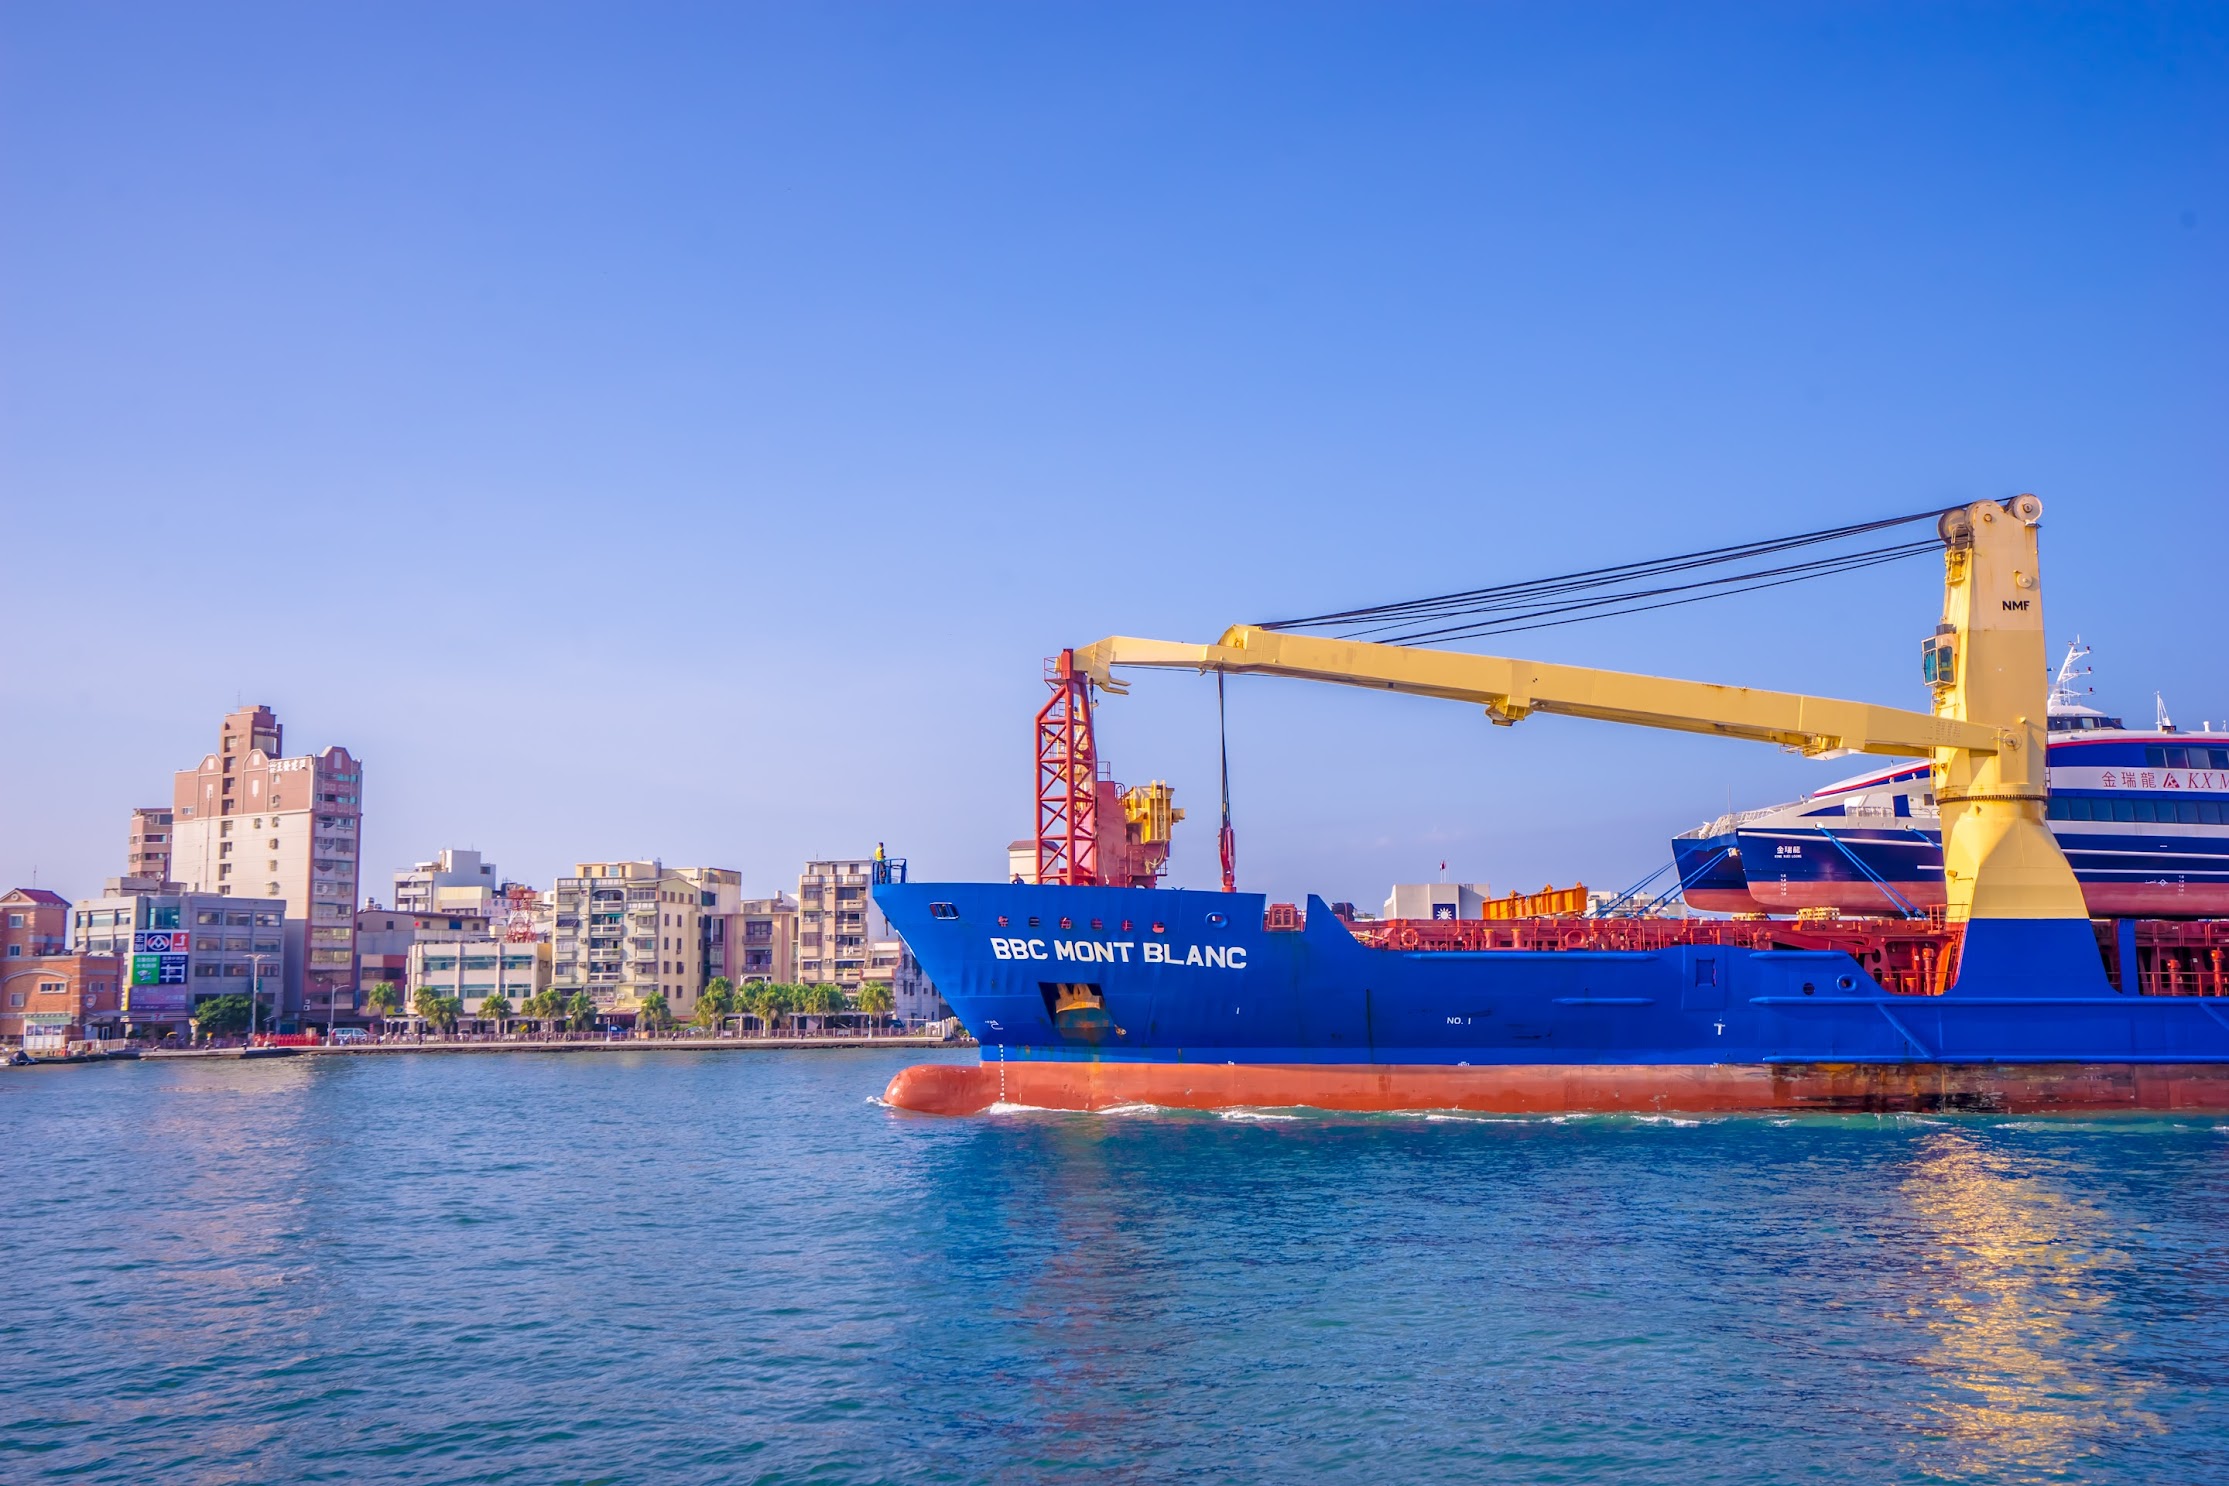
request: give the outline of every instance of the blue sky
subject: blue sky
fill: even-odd
[[[2143,717],[2159,687],[2185,722],[2229,716],[2216,607],[2229,475],[2229,12],[2217,6],[108,5],[11,3],[0,16],[0,878],[84,893],[121,868],[125,816],[198,758],[237,699],[273,704],[296,751],[340,741],[366,759],[368,884],[444,845],[472,845],[536,883],[578,859],[643,855],[739,867],[770,892],[807,856],[890,846],[935,877],[992,876],[1029,821],[1029,726],[1045,654],[1113,632],[1208,640],[1230,622],[1419,595],[2032,489],[2045,498],[2048,626],[2096,645],[2100,700]],[[1545,718],[1505,731],[1450,705],[1252,679],[1230,688],[1242,886],[1375,902],[1394,879],[1621,885],[1664,858],[1664,837],[1727,805],[1769,803],[1849,770],[1745,745]],[[1922,705],[1916,646],[1936,618],[1939,576],[1924,562],[1804,588],[1524,637],[1516,654]],[[1214,881],[1213,684],[1160,674],[1102,708],[1102,746],[1124,779],[1169,778],[1187,806],[1173,881]]]

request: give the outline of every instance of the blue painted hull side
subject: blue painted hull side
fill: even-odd
[[[2088,921],[1985,921],[1969,926],[1957,986],[1939,998],[1889,995],[1844,953],[1687,947],[1650,952],[1402,952],[1365,948],[1312,896],[1302,933],[1265,932],[1261,895],[963,883],[878,885],[876,900],[984,1049],[1035,1059],[1433,1065],[2229,1062],[2229,1004],[2220,999],[2123,997],[2108,984]],[[1055,1015],[1060,985],[1085,985],[1100,996],[1104,1014],[1085,1021]]]

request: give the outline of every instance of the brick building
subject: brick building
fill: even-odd
[[[117,1034],[121,962],[116,956],[72,952],[66,944],[70,905],[59,895],[43,889],[18,888],[0,896],[0,1040],[36,1051],[59,1051],[63,1042]]]

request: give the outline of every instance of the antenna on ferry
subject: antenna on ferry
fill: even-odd
[[[2077,688],[2077,682],[2092,674],[2092,668],[2085,663],[2092,651],[2077,635],[2069,647],[2056,676],[2049,698],[2049,709],[2054,710],[2077,705],[2076,696],[2093,688]]]
[[[2162,733],[2174,733],[2176,729],[2164,701],[2163,693],[2155,692],[2155,708],[2156,730]]]

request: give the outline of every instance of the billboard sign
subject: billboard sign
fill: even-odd
[[[165,1016],[183,1016],[188,1010],[190,992],[181,978],[178,982],[158,985],[138,983],[135,970],[134,984],[126,989],[123,1008],[127,1015],[138,1017]]]
[[[154,930],[150,931],[136,931],[133,935],[133,951],[135,955],[184,955],[190,951],[191,930]]]
[[[131,984],[135,987],[150,986],[185,986],[188,982],[189,956],[184,954],[135,954],[132,958]]]

